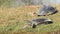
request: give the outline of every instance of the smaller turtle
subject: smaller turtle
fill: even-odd
[[[50,24],[54,22],[50,19],[44,18],[36,18],[38,19],[34,19],[30,21],[28,19],[28,25],[32,26],[32,28],[34,28],[38,25],[43,24]]]
[[[40,9],[37,14],[38,16],[45,15],[43,16],[48,15],[49,15],[57,13],[57,9],[55,7],[48,5],[43,5],[43,8],[42,6],[41,11]]]

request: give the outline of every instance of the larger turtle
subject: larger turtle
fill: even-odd
[[[38,19],[28,20],[28,25],[32,26],[32,28],[36,28],[34,27],[41,24],[49,24],[54,22],[50,19],[44,18],[36,18]]]

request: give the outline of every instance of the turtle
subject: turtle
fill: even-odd
[[[34,28],[38,25],[43,24],[50,24],[54,22],[50,19],[46,18],[35,18],[37,19],[29,20],[28,21],[28,25],[32,26],[32,28]]]
[[[57,8],[49,5],[43,5],[43,7],[37,12],[37,16],[42,16],[51,15],[57,13],[59,11],[56,9]]]

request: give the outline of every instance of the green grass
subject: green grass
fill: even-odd
[[[0,8],[0,33],[5,32],[6,34],[17,33],[21,32],[22,33],[23,32],[23,33],[26,33],[26,32],[33,32],[32,34],[35,32],[35,33],[38,33],[38,34],[42,32],[52,32],[52,31],[60,30],[60,11],[58,11],[59,12],[53,15],[49,15],[49,16],[40,16],[40,17],[38,17],[34,15],[34,16],[28,14],[29,12],[36,12],[39,9],[39,7],[18,7],[18,8]],[[41,25],[39,25],[36,28],[31,28],[29,27],[29,28],[26,28],[24,29],[22,27],[26,25],[27,22],[25,20],[30,20],[35,18],[49,18],[53,20],[53,23],[52,24],[41,24]],[[57,9],[60,10],[59,6],[57,6]],[[31,34],[31,33],[30,33]]]

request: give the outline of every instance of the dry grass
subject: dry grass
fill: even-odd
[[[51,18],[53,20],[54,23],[53,24],[47,24],[46,26],[45,24],[39,25],[39,26],[37,26],[37,28],[33,29],[32,28],[25,28],[25,29],[22,29],[23,26],[25,26],[26,23],[26,20],[31,20],[31,19],[38,18],[36,15],[34,15],[33,14],[31,15],[31,13],[33,13],[33,12],[37,12],[39,8],[40,9],[41,6],[32,6],[32,7],[31,6],[17,7],[17,8],[6,8],[5,6],[4,8],[0,8],[0,32],[1,34],[32,34],[35,33],[35,34],[39,34],[42,33],[42,34],[53,34],[55,32],[55,33],[57,32],[58,33],[60,32],[60,6],[58,5],[56,6],[58,10],[58,13],[54,14],[54,15],[50,15],[50,16],[40,16],[39,18],[42,18],[43,17],[43,18]],[[59,31],[57,32],[57,30]],[[43,32],[45,32],[43,33]],[[46,33],[46,32],[48,32]],[[29,14],[30,13],[30,14]],[[56,31],[56,32],[55,31]],[[51,33],[50,32],[51,32]]]

